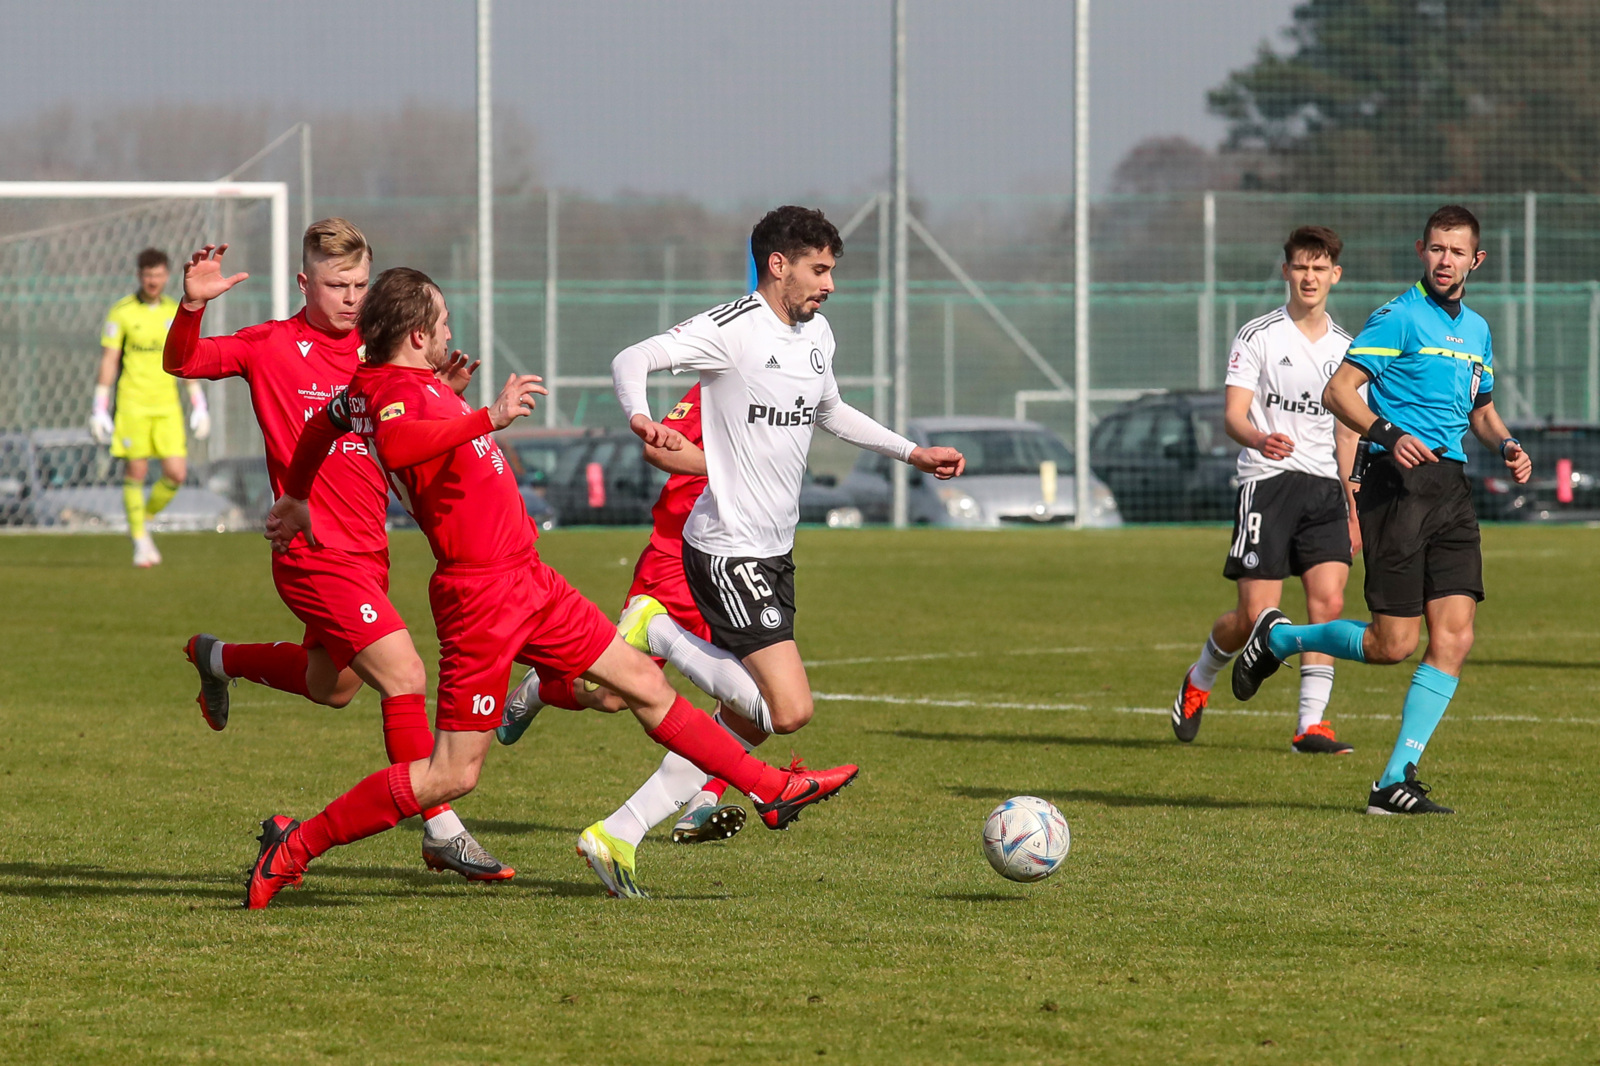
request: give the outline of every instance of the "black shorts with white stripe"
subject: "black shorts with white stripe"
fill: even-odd
[[[1232,540],[1223,575],[1232,580],[1248,578],[1275,580],[1302,575],[1311,567],[1329,561],[1349,565],[1352,556],[1345,496],[1338,480],[1290,470],[1271,477],[1240,484]]]
[[[689,589],[711,631],[713,644],[741,658],[767,647],[794,639],[794,566],[791,552],[774,558],[712,556],[683,543],[683,563]]]

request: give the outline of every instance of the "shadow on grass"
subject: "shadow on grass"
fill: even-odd
[[[950,786],[949,791],[955,797],[986,800],[1001,800],[1020,795],[1036,795],[1046,797],[1058,805],[1074,802],[1121,808],[1156,807],[1172,807],[1225,810],[1277,810],[1284,809],[1347,812],[1354,809],[1349,804],[1321,803],[1286,800],[1227,799],[1208,796],[1165,796],[1078,789],[1069,790],[1049,789],[963,787]]]
[[[953,902],[984,903],[996,902],[1001,903],[1010,903],[1021,902],[1026,898],[1019,894],[1011,894],[995,892],[978,892],[974,893],[936,893],[931,897],[936,899]]]
[[[195,874],[149,871],[117,870],[85,865],[33,863],[0,863],[0,896],[47,898],[70,897],[105,897],[242,898],[246,871],[227,874],[211,873]],[[272,905],[309,906],[350,906],[362,898],[374,899],[413,896],[459,897],[458,888],[469,884],[453,875],[434,874],[411,868],[318,866],[310,872],[307,890],[282,892]],[[507,882],[474,884],[473,889],[497,893],[513,892],[522,896],[604,897],[605,891],[597,884],[519,877]],[[318,879],[337,877],[387,882],[389,890],[343,891],[319,890]],[[671,896],[686,899],[720,899],[724,896]]]
[[[1468,662],[1474,667],[1505,667],[1562,670],[1600,670],[1600,662],[1585,662],[1519,659],[1481,659],[1473,656]]]
[[[869,731],[881,735],[889,735],[904,739],[940,742],[965,743],[974,742],[1004,744],[1080,747],[1101,747],[1131,749],[1173,748],[1173,742],[1165,738],[1122,738],[1036,734],[1014,734],[931,732],[905,729]]]

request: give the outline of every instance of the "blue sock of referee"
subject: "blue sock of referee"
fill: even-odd
[[[1343,619],[1325,623],[1304,625],[1280,624],[1271,629],[1269,639],[1269,650],[1279,659],[1304,652],[1322,653],[1340,659],[1364,662],[1363,638],[1369,623]]]
[[[1381,789],[1404,780],[1406,764],[1419,762],[1428,742],[1443,716],[1458,686],[1459,679],[1423,662],[1416,669],[1403,706],[1401,726],[1393,751],[1378,784]]]

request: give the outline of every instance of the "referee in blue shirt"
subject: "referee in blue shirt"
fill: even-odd
[[[1428,788],[1417,780],[1416,765],[1453,696],[1471,644],[1476,606],[1484,598],[1479,531],[1465,474],[1461,441],[1468,428],[1488,447],[1498,452],[1518,484],[1530,479],[1531,461],[1495,410],[1492,342],[1486,321],[1461,303],[1467,278],[1484,260],[1477,219],[1467,208],[1451,205],[1434,212],[1415,247],[1425,269],[1421,282],[1373,313],[1325,388],[1322,403],[1366,440],[1370,460],[1356,497],[1366,571],[1364,594],[1373,618],[1371,624],[1342,620],[1316,625],[1294,626],[1280,610],[1263,611],[1234,667],[1233,690],[1238,699],[1249,699],[1286,656],[1311,651],[1374,664],[1400,663],[1416,649],[1424,616],[1430,641],[1405,698],[1400,729],[1390,760],[1368,796],[1368,814],[1453,813],[1428,798]]]

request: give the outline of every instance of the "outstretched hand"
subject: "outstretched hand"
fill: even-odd
[[[945,447],[918,447],[909,455],[908,462],[922,472],[933,474],[938,480],[948,480],[962,474],[965,468],[965,459],[961,452],[953,448]]]
[[[279,498],[270,510],[265,525],[264,537],[272,543],[274,552],[282,554],[287,552],[296,536],[303,535],[307,543],[314,546],[318,543],[313,533],[311,515],[307,501],[285,496]]]
[[[507,382],[498,397],[488,408],[492,426],[497,430],[505,428],[518,418],[531,414],[536,404],[534,397],[538,395],[548,395],[548,390],[540,383],[542,379],[536,375],[521,375],[513,374],[508,376]]]
[[[225,277],[222,272],[222,258],[228,247],[227,243],[219,246],[209,244],[194,253],[184,267],[184,304],[195,310],[226,292],[249,277],[248,273],[240,273]]]
[[[481,360],[470,360],[461,350],[453,350],[444,366],[436,368],[434,372],[437,380],[446,385],[458,396],[464,395],[475,372],[481,364]]]
[[[647,445],[667,451],[680,451],[686,442],[681,433],[640,413],[633,415],[630,421],[630,428]]]

